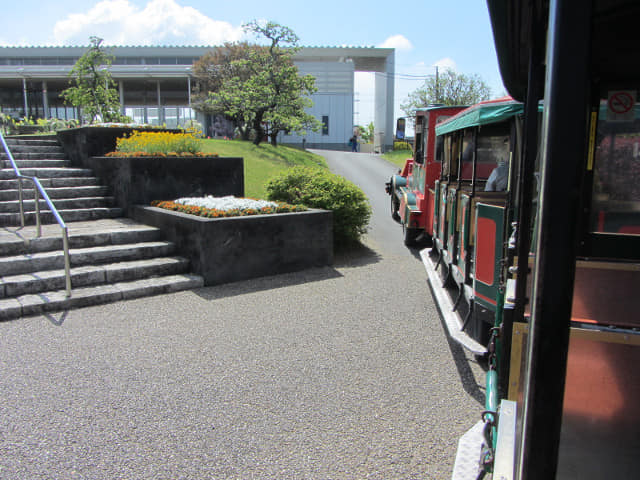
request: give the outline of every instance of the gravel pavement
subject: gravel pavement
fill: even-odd
[[[430,294],[423,266],[411,251],[389,255],[367,238],[368,247],[337,257],[334,266],[173,294],[0,323],[0,479],[449,479],[458,438],[477,421],[482,408],[484,372],[473,357],[448,341]]]

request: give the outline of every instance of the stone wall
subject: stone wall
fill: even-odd
[[[117,207],[123,208],[128,216],[130,207],[134,205],[149,205],[154,200],[174,200],[181,197],[213,195],[217,197],[231,195],[238,197],[244,197],[244,174],[242,158],[197,157],[91,157],[85,161],[86,168],[90,168],[101,181],[110,187]]]
[[[138,206],[131,210],[130,216],[140,222],[160,228],[165,234],[167,239],[177,244],[179,254],[190,259],[193,272],[204,277],[206,285],[214,285],[253,278],[302,270],[308,268],[333,264],[332,212],[323,210],[289,213],[210,219],[159,208]]]
[[[116,206],[123,209],[125,216],[129,214],[130,207],[137,204],[148,205],[154,200],[174,200],[181,197],[210,195],[217,196],[233,195],[237,197],[244,197],[244,167],[242,158],[197,157],[105,157],[104,155],[115,150],[117,138],[136,130],[145,130],[124,126],[111,127],[84,127],[59,131],[57,136],[73,166],[91,169],[104,185],[110,187]]]

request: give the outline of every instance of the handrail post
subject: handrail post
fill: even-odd
[[[37,237],[41,237],[42,229],[41,230],[40,208],[39,204],[40,196],[39,190],[36,185],[34,180],[34,193],[35,207],[36,219],[37,233]]]
[[[20,217],[21,227],[24,228],[25,226],[25,219],[24,212],[23,197],[22,178],[18,177],[18,181],[19,201],[19,207]]]
[[[66,297],[71,297],[71,291],[72,285],[71,285],[70,262],[69,244],[68,233],[68,229],[65,225],[62,230],[63,249],[64,255],[65,274],[66,282],[65,281],[66,289]]]

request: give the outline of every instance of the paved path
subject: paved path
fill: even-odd
[[[450,475],[457,438],[477,420],[483,401],[483,372],[472,357],[448,343],[427,286],[423,265],[409,250],[387,253],[373,237],[367,239],[368,249],[337,258],[334,266],[291,274],[84,309],[53,315],[0,323],[0,479],[386,479],[447,479]]]

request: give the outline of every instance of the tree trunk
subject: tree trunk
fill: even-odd
[[[253,122],[253,129],[256,135],[254,141],[253,140],[254,145],[258,146],[261,142],[264,136],[264,130],[262,126],[262,120],[263,114],[257,114]]]
[[[277,137],[278,133],[277,131],[275,132],[270,134],[270,138],[271,142],[270,142],[272,146],[277,147]]]
[[[240,127],[239,130],[241,135],[241,139],[244,141],[249,141],[250,139],[250,133],[251,129],[247,126],[243,127]]]

